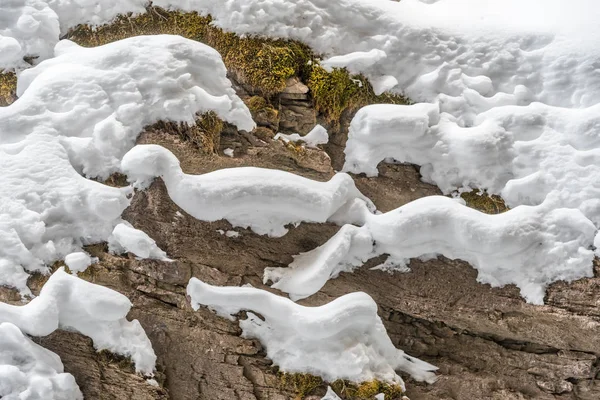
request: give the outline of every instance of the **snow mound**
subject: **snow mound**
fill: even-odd
[[[8,323],[0,323],[0,398],[8,400],[26,399],[31,400],[84,400],[72,374],[65,373],[60,359],[56,354],[37,345],[22,333],[15,325]]]
[[[281,138],[284,142],[296,142],[300,141],[305,143],[308,147],[312,148],[316,148],[320,144],[327,144],[329,139],[328,132],[324,127],[320,125],[316,125],[307,135],[302,136],[297,133],[291,134],[287,134],[279,133],[275,135],[274,140]]]
[[[138,145],[124,156],[121,165],[122,172],[138,187],[145,187],[156,177],[161,177],[165,183],[170,197],[178,206],[197,219],[207,221],[227,220],[235,227],[251,228],[255,233],[279,237],[287,233],[286,225],[304,222],[325,222],[333,217],[337,221],[353,222],[344,217],[345,206],[355,199],[363,199],[372,209],[372,203],[359,192],[350,176],[340,172],[327,182],[318,182],[283,171],[249,167],[224,169],[201,175],[187,175],[182,172],[178,159],[167,149],[156,145]]]
[[[71,165],[67,151],[50,136],[30,136],[18,143],[9,145],[0,145],[0,237],[0,284],[15,287],[25,294],[30,293],[26,285],[27,272],[47,272],[45,265],[81,249],[82,245],[101,241],[109,236],[123,211],[129,204],[127,196],[131,189],[114,188],[83,178]]]
[[[52,49],[59,38],[59,26],[58,17],[44,0],[11,0],[0,2],[0,71],[5,70],[23,69],[28,65],[24,57],[40,58],[44,59],[52,56]]]
[[[500,215],[488,215],[464,206],[450,198],[439,196],[432,196],[416,200],[390,212],[375,215],[363,210],[365,223],[361,228],[346,226],[321,247],[296,257],[290,268],[266,269],[264,278],[275,282],[274,287],[286,292],[294,299],[304,298],[318,291],[329,279],[337,276],[342,271],[350,271],[365,259],[388,253],[391,258],[381,267],[385,269],[406,270],[409,259],[432,254],[439,254],[451,259],[460,259],[468,262],[478,270],[478,281],[495,287],[514,284],[520,288],[522,296],[530,303],[543,304],[545,289],[550,283],[560,280],[570,281],[593,276],[592,260],[594,255],[590,248],[596,232],[595,226],[578,210],[568,209],[556,209],[544,206],[520,206]]]
[[[320,290],[329,279],[334,279],[342,272],[350,272],[365,262],[371,257],[373,249],[373,239],[368,231],[352,225],[345,225],[329,240],[322,246],[312,251],[295,256],[293,262],[286,268],[267,267],[264,272],[263,280],[265,284],[269,281],[273,282],[272,287],[290,294],[290,298],[295,301],[308,297]]]
[[[155,259],[163,261],[171,261],[164,252],[157,246],[155,241],[144,232],[134,228],[129,224],[124,222],[117,225],[108,239],[109,252],[120,254],[130,252],[143,259]]]
[[[410,106],[392,105],[376,105],[365,107],[356,114],[350,125],[344,170],[355,173],[365,173],[370,176],[377,175],[378,162],[388,159],[421,165],[421,173],[426,181],[436,184],[445,193],[450,193],[458,188],[487,188],[490,193],[500,193],[509,206],[536,205],[550,201],[557,207],[578,208],[596,224],[600,225],[600,166],[600,105],[584,109],[564,109],[536,103],[523,107],[511,106],[497,107],[477,116],[472,127],[461,127],[450,114],[436,115],[436,105],[418,104]]]
[[[73,274],[84,271],[93,263],[97,262],[99,258],[93,258],[85,252],[75,252],[67,255],[64,260],[66,265]]]
[[[7,322],[15,325],[26,334],[34,336],[47,336],[59,328],[76,331],[91,338],[96,349],[101,350],[105,349],[131,358],[135,364],[137,373],[153,374],[156,358],[152,346],[143,329],[137,320],[127,321],[126,317],[132,305],[126,297],[115,291],[80,279],[68,274],[61,267],[50,278],[42,289],[40,295],[24,306],[16,306],[0,303],[0,323]]]
[[[435,381],[435,367],[425,362],[407,355],[401,350],[396,349],[387,334],[384,326],[377,314],[377,305],[369,295],[361,292],[348,294],[320,307],[306,307],[298,305],[290,300],[259,289],[247,287],[214,287],[192,277],[187,288],[194,310],[204,305],[226,318],[233,319],[232,315],[244,310],[250,311],[247,319],[239,322],[245,338],[257,338],[266,349],[268,357],[285,372],[302,372],[320,376],[326,381],[332,382],[338,379],[346,379],[356,383],[376,379],[405,386],[397,371],[407,372],[416,380],[431,382]],[[260,318],[252,312],[260,314],[264,319]]]
[[[326,393],[325,396],[320,399],[322,400],[341,400],[341,399],[333,390],[329,385]]]
[[[20,73],[17,90],[20,99],[8,107],[0,108],[0,143],[14,143],[33,133],[47,134],[59,137],[62,144],[68,149],[73,164],[87,176],[99,176],[105,178],[116,169],[122,156],[133,146],[138,135],[144,127],[160,120],[194,123],[198,113],[213,111],[222,119],[236,125],[241,129],[250,130],[255,126],[248,109],[236,94],[226,76],[226,69],[218,52],[198,42],[171,35],[133,37],[94,48],[83,48],[68,40],[58,43],[55,50],[56,57]]]

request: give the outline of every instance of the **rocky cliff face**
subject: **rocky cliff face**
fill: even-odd
[[[287,266],[293,256],[325,243],[340,227],[324,224],[302,224],[281,238],[268,238],[238,228],[239,236],[230,238],[218,232],[232,229],[226,222],[207,223],[196,220],[172,203],[161,180],[157,180],[146,192],[137,192],[123,218],[150,235],[176,262],[168,263],[110,255],[105,244],[91,246],[88,251],[101,259],[80,277],[116,290],[128,296],[134,304],[130,318],[138,318],[148,335],[158,356],[157,387],[134,373],[129,361],[104,352],[96,353],[89,339],[72,332],[60,331],[36,341],[60,356],[67,372],[73,373],[87,399],[140,399],[273,400],[297,398],[321,398],[327,385],[284,379],[268,361],[259,342],[243,339],[236,323],[220,318],[204,308],[194,313],[185,294],[185,287],[192,276],[215,285],[251,285],[269,290],[262,282],[263,268]],[[548,291],[545,307],[525,304],[515,287],[494,288],[476,283],[476,271],[464,262],[441,259],[426,261],[412,260],[410,272],[392,275],[368,269],[376,264],[376,259],[357,271],[330,281],[319,293],[301,302],[306,305],[320,305],[349,292],[365,291],[379,303],[379,313],[396,347],[440,367],[439,381],[430,386],[407,380],[409,399],[600,399],[600,374],[600,276],[569,284],[554,284]],[[307,83],[298,78],[288,79],[282,94],[264,98],[256,95],[240,73],[231,75],[239,80],[237,90],[249,105],[259,126],[253,133],[239,132],[226,124],[219,133],[218,147],[205,152],[192,140],[165,127],[151,127],[139,137],[139,143],[157,143],[169,149],[180,159],[185,173],[198,174],[228,167],[255,166],[281,169],[319,180],[328,180],[344,161],[342,152],[352,111],[344,110],[340,124],[327,124],[328,119],[316,108]],[[381,165],[378,178],[354,177],[357,185],[384,212],[421,197],[439,193],[436,187],[421,182],[417,168],[406,165]],[[309,150],[271,139],[279,131],[307,133],[318,121],[330,127],[330,142],[323,150]],[[0,301],[19,303],[18,294],[8,289],[0,289]],[[39,290],[45,278],[37,276],[30,283],[34,291]],[[225,148],[234,149],[234,158],[222,155]]]

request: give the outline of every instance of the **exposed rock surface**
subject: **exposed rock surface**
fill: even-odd
[[[290,263],[293,255],[321,245],[340,228],[327,224],[302,224],[281,238],[267,238],[239,228],[239,237],[229,238],[216,231],[232,229],[226,222],[207,223],[195,220],[172,203],[162,182],[158,179],[147,191],[136,193],[124,218],[150,235],[176,262],[168,263],[109,255],[102,244],[87,249],[101,261],[91,266],[81,277],[125,293],[135,304],[129,317],[139,319],[150,339],[158,356],[157,388],[134,374],[127,362],[94,352],[89,339],[70,332],[58,332],[37,341],[61,356],[67,372],[73,373],[87,399],[204,399],[208,400],[251,399],[294,399],[294,389],[284,387],[257,342],[240,338],[238,324],[219,318],[204,308],[194,313],[185,296],[185,287],[192,276],[217,285],[240,285],[248,283],[262,288],[262,272],[265,267],[281,267]],[[383,321],[396,346],[441,368],[438,383],[426,385],[407,380],[410,399],[599,399],[600,339],[600,278],[587,279],[571,284],[556,284],[549,290],[545,307],[525,304],[515,287],[494,288],[476,283],[476,271],[464,262],[439,259],[425,262],[414,260],[409,273],[391,275],[369,269],[377,260],[351,274],[344,274],[328,283],[319,293],[301,302],[307,305],[320,305],[346,293],[363,290],[377,301]],[[138,142],[162,144],[180,158],[184,172],[198,174],[222,168],[248,165],[281,169],[324,181],[340,166],[345,137],[343,127],[333,133],[326,153],[316,150],[304,150],[252,134],[241,133],[226,127],[221,138],[221,148],[235,149],[235,158],[203,154],[196,146],[168,133],[152,130],[142,135]],[[359,189],[373,200],[381,211],[387,211],[420,197],[439,193],[435,187],[422,183],[415,166],[383,165],[377,178],[355,177]],[[14,292],[0,288],[0,301],[19,302]],[[312,115],[297,117],[307,126],[314,123]],[[34,291],[39,290],[42,281],[39,277],[31,281]]]

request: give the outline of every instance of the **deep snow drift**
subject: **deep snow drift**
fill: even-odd
[[[127,321],[126,316],[133,304],[123,295],[105,287],[93,284],[68,274],[61,268],[54,273],[43,287],[39,295],[24,306],[16,306],[0,303],[0,323],[8,322],[17,326],[22,332],[34,336],[47,336],[59,328],[77,331],[91,338],[96,349],[100,350],[104,349],[130,357],[135,364],[137,373],[153,374],[156,358],[152,346],[143,329],[137,320]]]
[[[120,220],[121,213],[128,205],[129,190],[112,188],[83,178],[78,173],[104,177],[118,169],[122,155],[131,148],[144,126],[162,120],[194,122],[197,113],[210,110],[242,129],[251,129],[254,125],[248,109],[234,92],[219,54],[208,46],[176,36],[160,35],[149,37],[137,37],[90,49],[82,48],[69,41],[61,41],[56,48],[57,56],[21,73],[18,82],[19,99],[11,105],[0,109],[0,262],[0,284],[16,287],[26,295],[27,271],[45,271],[44,265],[81,249],[82,245],[106,240]]]
[[[257,233],[273,236],[281,236],[287,233],[286,225],[304,222],[325,222],[330,219],[350,223],[354,222],[351,217],[346,215],[346,207],[355,199],[363,199],[373,209],[371,202],[359,192],[350,176],[343,173],[336,174],[329,182],[318,182],[284,171],[250,167],[224,169],[200,175],[188,175],[183,173],[178,160],[169,150],[157,145],[137,145],[122,158],[121,170],[139,187],[145,187],[156,177],[161,177],[165,183],[171,199],[188,213],[198,219],[206,221],[228,220],[235,227],[248,227]]]
[[[383,254],[390,254],[389,260],[380,267],[389,270],[406,270],[410,258],[440,254],[452,259],[464,259],[478,270],[478,281],[496,286],[514,284],[519,287],[524,298],[531,303],[542,304],[547,285],[558,280],[572,281],[579,278],[593,276],[592,260],[594,255],[588,244],[594,240],[596,228],[580,211],[569,209],[554,209],[543,206],[521,206],[499,215],[488,215],[462,205],[455,200],[440,196],[431,196],[416,200],[397,209],[383,214],[373,215],[362,206],[364,225],[360,228],[350,225],[345,226],[324,245],[307,253],[297,256],[289,268],[266,268],[263,280],[275,282],[273,287],[288,293],[292,299],[300,299],[316,293],[330,278],[335,278],[341,271],[351,271],[368,259]],[[355,208],[362,207],[358,201]]]
[[[162,120],[194,123],[198,113],[213,111],[221,118],[245,130],[253,130],[254,124],[247,108],[236,94],[226,76],[226,70],[219,54],[213,49],[198,42],[171,35],[133,37],[94,48],[83,48],[65,39],[56,46],[55,57],[21,73],[18,80],[17,94],[21,97],[13,104],[0,110],[0,144],[13,143],[33,134],[55,135],[67,149],[74,166],[86,175],[105,177],[116,171],[121,158],[134,144],[143,127]]]
[[[22,333],[15,325],[8,323],[0,323],[0,398],[8,400],[82,400],[83,397],[72,375],[64,372],[63,366],[58,356],[50,351],[43,348],[36,344]]]
[[[260,313],[264,320],[249,311],[247,319],[239,322],[244,338],[258,338],[265,347],[269,358],[284,372],[301,372],[313,374],[331,382],[341,378],[356,382],[370,381],[374,379],[401,384],[404,388],[404,383],[395,371],[402,371],[409,374],[416,380],[431,382],[435,381],[435,367],[423,361],[409,356],[394,347],[377,313],[377,305],[370,296],[361,292],[348,294],[320,307],[306,307],[298,305],[290,300],[259,289],[248,287],[218,287],[209,285],[193,277],[186,290],[192,301],[192,307],[197,310],[201,305],[207,306],[222,316],[233,320],[232,315],[244,310]]]

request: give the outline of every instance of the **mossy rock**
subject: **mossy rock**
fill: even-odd
[[[168,11],[157,7],[149,6],[146,13],[138,15],[121,15],[109,24],[94,28],[86,25],[80,25],[69,32],[67,37],[83,46],[97,46],[136,35],[159,34],[174,34],[202,42],[214,48],[220,53],[227,68],[240,82],[265,99],[272,100],[273,96],[283,91],[289,78],[298,77],[309,86],[316,107],[326,120],[334,125],[338,124],[340,117],[345,110],[354,111],[366,105],[381,103],[404,104],[408,103],[407,99],[396,94],[386,93],[378,96],[374,94],[372,87],[364,75],[353,76],[344,69],[338,69],[328,72],[319,65],[318,58],[309,47],[302,43],[290,40],[274,39],[252,36],[241,37],[211,25],[212,18],[192,12]]]
[[[258,96],[253,96],[246,100],[245,103],[248,107],[256,124],[260,127],[265,127],[276,130],[279,125],[279,113],[265,98]]]
[[[488,214],[499,214],[508,211],[509,208],[501,197],[497,195],[489,195],[487,192],[476,189],[469,192],[465,192],[461,194],[461,198],[465,201],[467,206]]]
[[[338,380],[331,383],[327,383],[320,377],[304,373],[285,373],[277,372],[281,387],[294,393],[296,400],[301,400],[310,395],[324,395],[329,385],[339,397],[344,400],[372,400],[378,393],[383,393],[386,400],[392,400],[401,399],[404,393],[402,389],[399,385],[391,384],[375,380],[364,382],[358,384],[343,380]]]
[[[17,78],[15,72],[4,72],[0,71],[0,106],[4,107],[9,105],[14,102],[17,98],[16,94],[17,82]]]
[[[220,146],[220,139],[224,126],[224,122],[214,112],[210,111],[199,116],[194,125],[180,122],[161,121],[145,129],[150,130],[159,130],[170,134],[177,135],[183,140],[188,141],[194,144],[206,154],[217,154]]]
[[[311,70],[307,80],[307,84],[311,91],[317,111],[322,114],[329,123],[338,124],[341,116],[345,111],[353,112],[367,105],[374,104],[409,104],[410,102],[404,97],[396,94],[386,93],[379,95],[375,95],[372,86],[364,76],[360,75],[352,75],[345,69],[334,68],[330,73],[318,65],[314,65]]]

